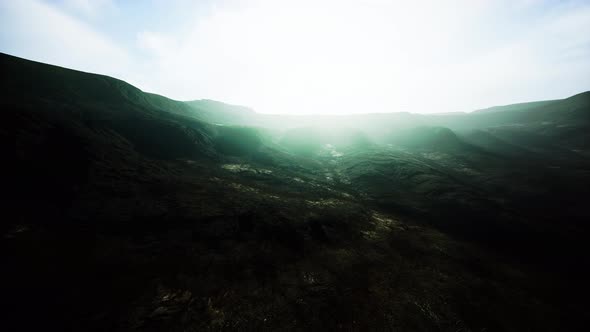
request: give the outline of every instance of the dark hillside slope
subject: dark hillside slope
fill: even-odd
[[[129,175],[149,178],[150,169],[154,170],[161,161],[187,160],[218,163],[234,154],[230,149],[249,149],[248,155],[264,160],[264,154],[273,152],[262,149],[256,130],[238,131],[232,128],[215,126],[196,119],[191,115],[195,112],[184,104],[161,96],[145,93],[122,81],[105,76],[90,74],[34,62],[6,55],[0,55],[0,105],[2,109],[1,142],[5,156],[4,167],[9,169],[3,190],[7,207],[15,211],[27,211],[32,202],[38,206],[33,213],[42,213],[48,208],[48,219],[55,217],[89,184],[95,186],[98,177],[110,176],[119,177],[120,169],[134,170]],[[257,146],[250,144],[244,148],[244,142],[258,142]]]
[[[185,105],[160,96],[145,94],[138,89],[122,81],[104,76],[85,73],[29,61],[6,55],[0,55],[0,103],[2,110],[1,141],[5,152],[4,167],[8,169],[3,192],[5,206],[17,215],[35,215],[48,222],[52,222],[66,211],[75,199],[86,189],[88,185],[95,186],[101,177],[105,182],[109,176],[121,177],[120,168],[132,169],[143,168],[147,180],[152,167],[147,160],[201,159],[212,160],[218,158],[213,141],[217,133],[215,127],[181,114],[188,112]]]
[[[521,103],[514,104],[502,106],[496,106],[478,110],[475,111],[471,114],[482,113],[503,112],[507,112],[524,111],[537,108],[543,106],[558,102],[560,100],[548,100],[546,101],[540,101]]]
[[[3,74],[0,80],[0,88],[3,96],[0,101],[8,121],[12,116],[21,117],[26,114],[52,122],[66,121],[58,125],[69,130],[77,130],[79,135],[91,135],[100,130],[115,131],[118,136],[114,140],[122,139],[131,143],[133,149],[150,157],[161,159],[216,157],[216,139],[223,137],[232,136],[235,143],[241,140],[240,134],[236,135],[232,128],[214,126],[198,119],[214,111],[209,110],[201,115],[193,108],[182,102],[172,100],[162,96],[143,92],[137,88],[120,80],[105,76],[86,73],[30,61],[6,55],[0,55],[0,68]],[[5,128],[15,135],[14,130],[26,132],[28,124],[25,119],[22,127]],[[244,139],[250,139],[251,133],[244,133]]]
[[[196,100],[185,102],[188,106],[196,111],[200,116],[202,118],[211,123],[216,123],[230,125],[253,125],[257,122],[252,121],[256,114],[253,110],[242,106],[231,105],[212,100]]]
[[[212,132],[211,126],[191,119],[194,112],[186,105],[161,96],[146,93],[122,81],[105,76],[90,74],[34,62],[6,55],[0,55],[0,67],[2,71],[0,86],[3,96],[0,102],[8,117],[13,112],[19,113],[28,112],[34,113],[38,117],[47,117],[51,121],[66,120],[71,125],[90,130],[104,128],[113,129],[134,144],[135,148],[157,157],[184,157],[194,156],[199,149],[201,154],[209,149],[207,141]],[[165,124],[156,137],[153,129],[156,121]],[[171,144],[164,147],[167,142],[174,142],[175,148]],[[13,111],[17,108],[26,110]]]
[[[455,130],[460,130],[479,129],[488,127],[509,126],[521,126],[534,127],[548,126],[548,128],[564,128],[558,126],[568,126],[585,127],[590,126],[590,91],[564,99],[544,102],[511,105],[494,108],[494,111],[484,112],[475,112],[467,114],[440,116],[428,116],[428,121],[434,124],[445,126]]]
[[[106,76],[87,73],[44,64],[26,60],[0,53],[0,66],[2,70],[2,81],[0,86],[4,96],[2,102],[26,103],[31,96],[41,100],[54,101],[85,105],[127,105],[155,111],[163,111],[190,116],[196,115],[194,111],[184,103],[175,101],[162,96],[146,93],[123,81]]]

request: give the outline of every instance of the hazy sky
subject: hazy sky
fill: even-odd
[[[0,51],[26,58],[120,78],[145,90],[181,100],[208,98],[251,107],[260,112],[275,113],[347,113],[404,111],[428,113],[433,112],[466,111],[495,105],[534,100],[561,98],[590,89],[590,1],[476,0],[455,1],[317,0],[192,0],[117,1],[113,0],[0,0]]]

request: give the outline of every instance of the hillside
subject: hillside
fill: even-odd
[[[509,106],[467,114],[425,115],[402,113],[304,117],[259,114],[246,108],[208,100],[182,102],[151,94],[116,79],[38,63],[0,54],[0,104],[2,108],[0,139],[4,151],[2,240],[3,294],[7,330],[106,331],[334,330],[459,331],[537,331],[578,330],[585,326],[585,304],[589,294],[588,234],[586,198],[590,196],[590,92],[560,100]]]

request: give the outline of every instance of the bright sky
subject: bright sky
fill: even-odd
[[[516,102],[562,98],[590,89],[590,1],[478,0],[453,1],[321,0],[161,0],[139,1],[89,0],[0,0],[0,51],[29,59],[117,77],[148,91],[181,100],[210,99],[248,106],[265,113],[326,114],[409,111],[421,113],[463,111]]]

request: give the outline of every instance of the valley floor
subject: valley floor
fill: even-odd
[[[5,270],[12,321],[24,331],[37,326],[54,327],[58,330],[142,330],[146,331],[265,330],[523,331],[555,331],[583,315],[582,308],[560,302],[568,281],[513,260],[485,246],[458,239],[410,216],[393,214],[380,208],[370,197],[339,181],[328,159],[324,166],[318,165],[314,172],[279,169],[262,165],[228,164],[215,165],[194,161],[158,163],[138,162],[127,169],[96,168],[89,186],[80,190],[71,206],[56,210],[49,196],[45,202],[28,201],[32,206],[47,207],[44,211],[23,208],[3,237]]]

